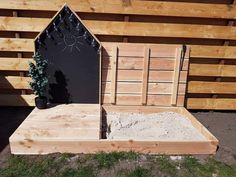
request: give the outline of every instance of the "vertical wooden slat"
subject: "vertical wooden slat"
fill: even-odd
[[[141,104],[144,105],[147,103],[147,97],[148,81],[148,74],[149,70],[150,54],[150,49],[147,45],[144,49],[144,61],[143,65],[142,86],[142,98],[141,102],[142,100]]]
[[[18,12],[17,11],[13,11],[13,17],[17,17],[18,16]],[[17,55],[18,58],[22,58],[23,54],[22,56],[22,53],[18,52]],[[19,33],[15,33],[15,38],[20,38],[20,34]],[[24,72],[19,72],[19,74],[22,78],[23,77],[25,76]],[[21,94],[26,94],[26,90],[21,90]]]
[[[124,21],[127,22],[129,21],[129,16],[125,15],[127,16],[124,16]],[[123,37],[123,42],[128,42],[128,37]]]
[[[117,76],[117,63],[118,49],[117,45],[113,45],[112,50],[111,65],[111,70],[112,74],[111,81],[111,93],[110,102],[111,104],[115,104],[116,100],[116,88],[117,82],[116,84]]]
[[[176,51],[175,64],[174,73],[173,78],[174,76],[173,81],[172,95],[171,100],[171,105],[174,106],[177,104],[177,95],[178,91],[179,79],[180,73],[181,53],[182,48],[181,50],[181,48],[177,48]]]

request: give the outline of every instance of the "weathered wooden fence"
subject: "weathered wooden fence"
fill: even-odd
[[[187,2],[167,1],[110,0],[66,0],[66,1],[78,14],[95,35],[105,44],[109,42],[153,43],[160,44],[187,44],[191,47],[189,72],[188,79],[186,105],[187,109],[230,110],[236,110],[236,28],[234,23],[236,19],[236,7],[231,0],[193,0]],[[58,9],[64,4],[64,0],[32,0],[28,1],[22,0],[0,0],[0,105],[24,106],[33,105],[33,96],[29,87],[27,74],[28,60],[31,60],[33,49],[33,39],[47,24]],[[123,87],[118,85],[118,89],[126,89]],[[107,88],[110,87],[108,82]]]

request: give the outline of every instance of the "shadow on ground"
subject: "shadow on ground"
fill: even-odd
[[[9,142],[9,138],[11,135],[15,130],[27,116],[32,110],[32,108],[28,107],[23,107],[25,108],[19,107],[0,107],[0,151],[2,151]]]

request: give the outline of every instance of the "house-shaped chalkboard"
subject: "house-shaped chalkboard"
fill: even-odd
[[[100,70],[101,63],[100,56],[100,44],[96,37],[88,30],[74,11],[66,5],[64,5],[61,10],[59,10],[47,27],[35,38],[35,51],[39,52],[42,58],[48,61],[48,66],[47,71],[49,82],[46,95],[50,103],[83,103],[100,104],[100,81],[101,77]]]

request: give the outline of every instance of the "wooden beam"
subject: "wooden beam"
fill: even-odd
[[[18,38],[20,39],[14,38],[0,38],[0,51],[6,51],[23,52],[33,52],[34,50],[33,39],[28,39]]]
[[[236,66],[234,65],[230,65],[212,64],[196,64],[192,63],[190,64],[189,75],[192,76],[204,76],[221,77],[236,77]]]
[[[215,94],[235,94],[236,92],[236,83],[234,82],[215,82],[197,81],[189,81],[188,84],[187,92],[190,93],[198,93]]]
[[[147,98],[148,84],[149,70],[150,54],[150,48],[146,46],[144,49],[144,57],[143,66],[142,81],[142,97],[141,104],[144,105],[147,103]]]
[[[221,59],[219,58],[230,59],[236,59],[236,47],[234,46],[217,46],[199,45],[189,45],[190,49],[191,47],[191,52],[190,54],[191,58],[216,58]],[[33,39],[27,39],[23,38],[19,39],[13,38],[0,38],[0,51],[16,51],[29,52],[33,52],[34,50]],[[102,44],[107,46],[110,43],[104,42]],[[149,44],[147,45],[154,46],[158,46],[158,44]]]
[[[112,61],[111,64],[111,75],[112,73],[111,78],[111,92],[110,103],[115,104],[116,102],[116,88],[117,82],[116,84],[117,80],[117,63],[118,53],[118,49],[116,45],[114,45],[112,50],[113,52],[112,58],[111,61]]]
[[[112,14],[137,15],[146,15],[179,17],[191,17],[206,18],[229,19],[236,19],[236,15],[235,13],[236,9],[235,5],[221,4],[194,3],[174,2],[147,1],[143,1],[129,0],[130,3],[126,3],[122,0],[114,0],[110,1],[104,0],[100,0],[98,4],[96,0],[79,0],[79,4],[77,0],[67,0],[66,2],[77,12],[103,13]],[[42,0],[33,0],[29,1],[19,0],[9,0],[7,1],[0,1],[0,5],[1,9],[29,10],[54,11],[56,11],[64,4],[65,0],[58,0],[54,2]],[[150,8],[152,10],[146,10]]]
[[[172,93],[171,98],[171,104],[172,106],[176,106],[177,102],[177,97],[179,82],[180,71],[181,69],[180,70],[181,59],[181,55],[182,49],[180,48],[176,48],[176,52],[175,65],[173,79]]]
[[[0,76],[0,89],[31,89],[29,83],[31,79],[29,77],[15,76]]]
[[[0,58],[0,70],[3,71],[28,71],[29,67],[29,62],[33,62],[33,59],[29,58]]]
[[[181,24],[159,23],[130,22],[112,21],[84,20],[85,25],[90,29],[93,34],[98,35],[105,35],[128,36],[165,37],[193,38],[212,39],[236,40],[236,27],[232,26],[221,26],[211,25]],[[11,17],[0,17],[0,25],[1,23],[0,30],[3,31],[22,31],[26,32],[28,31],[35,32],[39,32],[43,30],[46,25],[50,22],[50,19],[40,18]],[[24,26],[18,25],[19,24],[24,24]]]
[[[18,95],[4,94],[0,94],[0,106],[35,106],[35,102],[34,101],[35,95],[31,94],[33,95]]]
[[[214,110],[235,110],[236,108],[236,99],[232,98],[188,98],[187,101],[187,109],[197,109]]]

